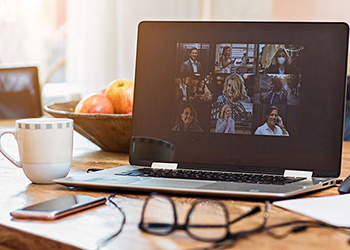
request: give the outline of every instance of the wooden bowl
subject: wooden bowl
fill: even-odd
[[[129,149],[131,134],[132,114],[88,114],[74,113],[74,109],[78,102],[66,102],[64,103],[56,103],[44,106],[45,111],[54,117],[61,118],[70,118],[74,120],[74,129],[79,133],[97,145],[103,150],[113,152],[119,152],[128,153]]]

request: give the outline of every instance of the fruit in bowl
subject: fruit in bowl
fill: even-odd
[[[75,113],[89,113],[108,114],[113,114],[114,112],[114,107],[112,103],[109,98],[108,99],[105,95],[99,94],[91,94],[84,97],[84,98],[79,101],[75,108]]]
[[[132,81],[123,79],[112,81],[109,85],[105,87],[97,93],[90,94],[84,97],[78,102],[57,103],[45,106],[44,110],[55,117],[64,118],[62,117],[74,119],[74,129],[79,133],[97,145],[103,150],[111,152],[117,152],[128,153],[130,145],[132,117],[133,95],[134,85]]]
[[[133,81],[125,79],[119,79],[111,82],[107,88],[105,92],[106,97],[110,99],[114,107],[114,112],[118,114],[127,114],[132,112],[133,102],[133,95],[134,85]]]
[[[108,86],[104,88],[97,94],[91,94],[84,97],[77,105],[75,109],[75,113],[89,113],[112,114],[131,114],[133,106],[133,97],[134,85],[133,81],[125,79],[118,79],[111,82]]]

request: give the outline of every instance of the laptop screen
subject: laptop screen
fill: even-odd
[[[148,137],[168,142],[175,147],[173,157],[167,161],[179,163],[179,167],[202,169],[280,173],[287,169],[313,171],[315,176],[338,176],[340,172],[347,61],[348,37],[348,25],[343,23],[308,23],[200,22],[142,22],[139,26],[136,68],[132,136]],[[130,160],[131,164],[149,165],[158,159],[131,156]]]

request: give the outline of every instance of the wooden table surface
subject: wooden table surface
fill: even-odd
[[[103,205],[54,221],[15,220],[9,215],[10,211],[29,205],[68,194],[86,194],[96,197],[109,195],[110,191],[98,190],[76,189],[54,184],[43,185],[33,184],[28,180],[21,169],[16,167],[0,154],[0,249],[96,249],[96,243],[101,239],[117,231],[123,218],[115,207]],[[114,200],[126,212],[126,223],[120,235],[109,242],[103,249],[202,249],[212,245],[191,239],[185,232],[175,232],[168,236],[155,236],[141,232],[138,227],[146,194],[128,193],[120,191]],[[310,228],[303,232],[292,234],[283,239],[274,239],[264,233],[251,236],[236,243],[233,249],[318,249],[350,249],[349,236],[328,228]],[[78,134],[74,135],[74,149],[72,167],[69,175],[74,175],[85,172],[89,168],[110,168],[128,163],[128,154],[105,152]],[[256,205],[263,205],[262,201],[252,201],[238,200],[233,198],[221,200],[227,205],[232,218],[249,210]],[[279,223],[296,219],[310,219],[304,216],[276,207],[272,205],[268,224]],[[185,216],[195,197],[173,196],[179,215],[179,222],[183,222]],[[344,142],[342,169],[340,178],[344,178],[350,174],[350,142]],[[262,221],[262,212],[243,220],[241,224],[232,226],[232,231],[243,230],[258,224]],[[310,197],[338,195],[337,188],[333,187],[328,189],[303,196]],[[10,137],[5,137],[1,142],[12,152],[16,151],[16,145]],[[0,130],[9,127],[13,127],[13,121],[0,121]]]

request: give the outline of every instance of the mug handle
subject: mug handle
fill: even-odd
[[[5,134],[12,134],[16,140],[16,141],[18,144],[16,135],[15,130],[3,130],[0,134],[0,152],[10,161],[15,165],[20,168],[22,168],[22,166],[21,162],[16,160],[7,153],[2,146],[1,141],[1,137]]]

